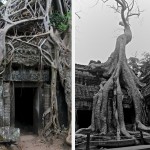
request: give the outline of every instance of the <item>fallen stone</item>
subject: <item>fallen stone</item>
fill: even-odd
[[[20,150],[19,146],[15,145],[13,145],[13,144],[9,146],[7,150]]]
[[[0,145],[0,150],[8,150],[4,145]]]
[[[19,128],[9,127],[0,127],[0,143],[13,142],[17,142],[19,140],[20,136],[20,129]]]

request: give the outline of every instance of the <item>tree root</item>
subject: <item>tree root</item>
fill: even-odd
[[[143,99],[143,97],[140,92],[139,89],[140,87],[144,86],[138,79],[128,65],[125,53],[125,49],[126,45],[130,42],[132,38],[132,34],[129,26],[127,25],[126,25],[124,34],[121,35],[117,38],[115,51],[114,51],[106,62],[101,64],[90,64],[91,68],[94,70],[103,69],[104,71],[103,75],[109,79],[103,83],[100,84],[100,89],[97,94],[93,97],[93,107],[91,123],[90,129],[93,131],[99,132],[104,135],[107,134],[108,130],[108,110],[109,92],[113,90],[113,98],[109,101],[113,101],[113,105],[110,106],[113,107],[112,114],[113,112],[113,116],[111,119],[115,118],[115,122],[114,124],[117,137],[117,139],[120,139],[120,134],[121,134],[128,138],[133,138],[133,137],[126,129],[124,120],[124,116],[123,107],[122,103],[124,95],[123,96],[122,88],[126,89],[128,95],[132,98],[135,110],[135,121],[137,125],[138,129],[145,131],[149,131],[150,127],[147,127],[141,123],[140,118],[141,120],[141,111],[140,104]],[[85,131],[85,129],[83,129],[79,131]]]
[[[150,134],[150,127],[147,127],[144,125],[139,121],[135,123],[137,123],[137,129],[142,131],[149,132]]]
[[[87,127],[89,128],[84,128],[78,129],[75,133],[77,134],[81,134],[87,132],[91,132],[91,126]]]
[[[66,139],[66,143],[71,146],[72,145],[72,141],[70,140],[72,140],[71,136],[72,138],[71,133],[71,127],[69,127],[68,135]],[[71,126],[71,125],[70,124],[70,126]]]

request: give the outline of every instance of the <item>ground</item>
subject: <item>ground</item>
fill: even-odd
[[[64,143],[63,145],[63,140],[59,138],[54,139],[52,140],[48,143],[46,143],[40,139],[40,138],[36,136],[31,134],[32,135],[22,135],[20,141],[19,145],[21,148],[21,150],[36,150],[34,149],[39,150],[66,150],[64,149],[65,147]]]
[[[65,139],[64,137],[56,137],[56,136],[51,139],[50,142],[45,142],[40,138],[36,135],[30,134],[23,134],[22,136],[21,134],[20,141],[16,144],[18,145],[14,145],[8,146],[0,145],[0,150],[71,150],[71,147],[70,147],[64,143]]]

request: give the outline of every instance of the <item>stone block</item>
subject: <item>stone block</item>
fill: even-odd
[[[20,136],[20,129],[19,128],[7,127],[1,127],[0,130],[0,141],[1,143],[6,142],[17,142],[19,140]]]

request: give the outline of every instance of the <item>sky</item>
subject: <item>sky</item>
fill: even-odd
[[[75,16],[75,62],[81,64],[88,64],[90,60],[96,60],[94,61],[100,60],[101,62],[105,62],[113,51],[114,51],[115,47],[116,41],[117,36],[123,33],[123,28],[119,25],[119,21],[121,21],[120,14],[116,13],[113,12],[115,11],[108,6],[111,3],[105,3],[105,4],[100,0],[75,0],[75,10],[79,17],[76,14]],[[131,42],[126,46],[126,52],[127,58],[132,57],[142,58],[142,53],[146,52],[150,52],[150,0],[138,0],[137,3],[139,7],[143,12],[141,14],[139,18],[134,16],[135,17],[130,18],[130,25],[133,37]]]

